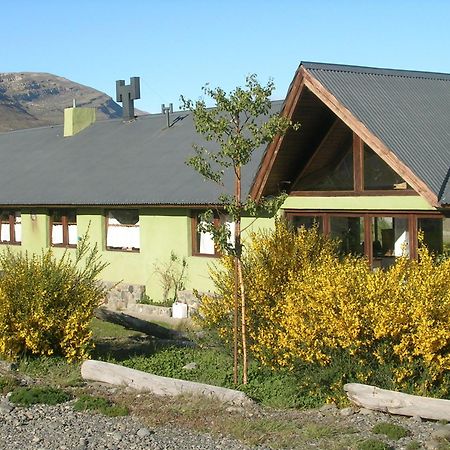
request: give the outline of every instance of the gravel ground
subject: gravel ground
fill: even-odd
[[[15,450],[70,450],[74,449],[79,450],[117,450],[121,449],[134,450],[148,449],[153,450],[175,450],[194,449],[203,450],[217,449],[242,450],[250,448],[241,443],[228,438],[214,438],[206,434],[202,434],[179,429],[162,427],[153,429],[149,429],[132,416],[111,418],[98,414],[81,413],[74,411],[71,402],[55,406],[36,405],[28,408],[14,407],[4,397],[0,402],[0,449]]]
[[[6,397],[0,397],[0,449],[17,450],[73,450],[113,450],[118,449],[137,450],[202,449],[207,450],[220,449],[225,450],[268,449],[268,447],[249,447],[238,441],[227,437],[216,437],[171,426],[149,428],[135,416],[129,416],[112,418],[99,414],[77,412],[72,409],[74,400],[57,406],[37,405],[28,408],[16,407],[10,403]],[[261,408],[259,417],[270,417],[275,419],[296,420],[301,417],[309,422],[344,427],[353,427],[355,431],[353,443],[374,437],[385,440],[392,449],[408,449],[412,442],[416,442],[416,448],[435,450],[449,449],[450,445],[444,438],[450,439],[450,425],[427,421],[423,421],[419,418],[410,418],[388,415],[363,409],[349,408],[341,410],[328,405],[319,409],[302,412],[296,411],[273,411]],[[410,436],[392,442],[371,433],[373,425],[380,422],[388,422],[401,425],[409,430]],[[331,445],[314,439],[294,448],[305,448],[327,449]],[[232,407],[232,414],[248,415],[248,411]],[[347,449],[357,448],[356,444],[349,446],[336,444],[332,448]]]

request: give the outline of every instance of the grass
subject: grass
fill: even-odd
[[[94,317],[91,323],[91,328],[93,333],[93,337],[94,341],[96,341],[107,338],[109,339],[116,338],[126,338],[139,337],[144,335],[139,332],[127,329],[122,326],[118,325],[108,322],[100,320]]]
[[[13,403],[20,406],[30,406],[36,404],[41,404],[54,405],[66,402],[70,400],[72,396],[63,390],[46,386],[43,387],[37,386],[35,387],[18,387],[12,391],[9,399]]]
[[[358,450],[390,450],[391,448],[389,445],[382,441],[375,439],[370,438],[372,439],[367,439],[363,441],[358,444]]]
[[[404,427],[386,422],[381,422],[372,427],[372,432],[376,434],[382,434],[386,436],[392,440],[397,440],[404,437],[408,436],[410,434],[408,430]]]
[[[13,390],[19,385],[19,381],[14,377],[6,375],[7,376],[0,376],[0,394],[5,394]]]
[[[128,408],[122,405],[118,405],[105,398],[96,396],[86,395],[81,395],[76,401],[74,405],[74,410],[79,411],[89,411],[98,412],[110,417],[125,416],[129,414]]]

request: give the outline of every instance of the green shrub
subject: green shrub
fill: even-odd
[[[104,298],[105,288],[97,281],[97,277],[106,265],[101,262],[96,247],[90,247],[85,236],[78,244],[76,255],[73,259],[67,252],[60,258],[56,258],[50,249],[39,255],[15,254],[8,249],[0,255],[0,264],[2,268],[2,275],[0,279],[0,354],[9,359],[16,358],[22,354],[49,355],[55,354],[62,355],[70,361],[85,358],[91,347],[91,334],[90,323],[94,310]]]
[[[391,448],[389,445],[379,440],[373,439],[368,439],[358,444],[358,450],[390,450]]]
[[[113,417],[129,415],[128,409],[124,406],[115,404],[105,398],[87,395],[83,395],[78,398],[74,404],[74,410],[79,411],[90,411],[99,412],[107,416]]]
[[[54,405],[68,401],[72,398],[71,395],[60,389],[49,387],[20,387],[11,392],[10,401],[20,406],[28,406],[36,404],[43,404]]]
[[[373,427],[372,432],[376,434],[382,434],[386,435],[389,439],[396,440],[407,436],[410,434],[408,430],[403,427],[398,425],[385,422],[380,422]]]
[[[19,383],[17,379],[13,377],[9,376],[0,376],[0,394],[5,394],[11,391],[18,386]]]

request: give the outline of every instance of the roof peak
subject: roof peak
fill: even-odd
[[[413,78],[436,79],[450,81],[450,74],[446,73],[434,72],[418,71],[414,70],[394,69],[351,65],[328,63],[301,61],[300,66],[304,67],[308,70],[320,70],[340,72],[345,72],[367,74],[387,76],[391,76]]]

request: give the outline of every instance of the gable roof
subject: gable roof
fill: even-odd
[[[202,138],[195,130],[191,112],[178,112],[171,116],[172,127],[167,128],[165,115],[159,114],[139,116],[136,121],[124,122],[120,119],[97,122],[74,136],[63,138],[63,126],[47,127],[0,133],[0,205],[59,205],[198,205],[217,204],[221,189],[213,183],[204,181],[193,169],[185,164],[186,159],[193,154],[192,143],[202,143]],[[243,192],[247,192],[264,149],[255,152],[253,160],[243,172]],[[282,102],[273,102],[273,111],[279,110]]]
[[[351,128],[389,164],[420,194],[435,206],[450,204],[450,186],[448,182],[450,165],[450,74],[385,69],[307,62],[302,62],[291,85],[284,106],[284,114],[293,117],[302,89],[308,89],[319,98],[342,120]],[[282,145],[280,141],[271,145],[265,155],[260,170],[267,173],[256,178],[251,192],[257,196],[261,194],[277,153]]]

